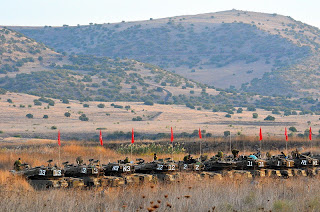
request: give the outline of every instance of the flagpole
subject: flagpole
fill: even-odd
[[[229,138],[230,146],[230,154],[232,154],[232,150],[231,139],[231,130],[230,132]]]
[[[61,161],[60,148],[60,144],[59,146],[59,163],[58,161],[59,167],[61,165]]]

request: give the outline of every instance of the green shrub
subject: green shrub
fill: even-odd
[[[79,120],[84,121],[89,121],[89,119],[85,114],[81,114],[81,116],[79,116]]]
[[[29,114],[26,115],[27,118],[32,119],[33,117],[33,115],[29,113]]]
[[[83,104],[83,107],[88,108],[89,108],[89,104]]]
[[[97,107],[100,108],[104,108],[105,106],[105,105],[101,103],[102,104],[98,104]]]
[[[132,119],[132,121],[142,121],[142,117],[138,116],[137,117]]]
[[[258,118],[258,114],[257,113],[253,113],[252,116],[254,119]]]
[[[238,108],[237,111],[237,113],[242,113],[243,111],[243,109],[242,108]]]
[[[66,117],[70,117],[71,115],[71,113],[69,112],[65,112],[64,115]]]
[[[55,126],[51,126],[51,130],[56,130],[58,128]]]
[[[296,128],[292,126],[292,127],[289,128],[289,131],[293,132],[297,132],[297,129]]]
[[[146,105],[148,105],[153,106],[154,104],[152,100],[147,100],[143,103]]]
[[[263,120],[270,121],[274,121],[275,119],[276,118],[270,115],[269,115]]]
[[[48,115],[44,115],[43,117],[44,119],[48,119]]]

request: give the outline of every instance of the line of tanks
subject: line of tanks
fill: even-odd
[[[309,153],[302,154],[298,151],[293,151],[289,157],[283,153],[275,156],[268,154],[266,158],[262,158],[260,152],[247,156],[238,156],[239,151],[233,150],[233,155],[225,156],[220,152],[209,159],[203,156],[198,159],[194,159],[189,155],[185,157],[183,161],[176,162],[169,158],[157,160],[156,156],[154,161],[148,162],[141,158],[136,159],[136,162],[129,162],[128,159],[106,164],[100,164],[99,160],[90,159],[88,164],[84,163],[80,156],[76,160],[77,164],[71,164],[65,161],[62,168],[52,164],[52,160],[49,160],[47,166],[39,166],[32,168],[27,164],[22,164],[20,170],[12,170],[11,172],[16,175],[25,177],[35,188],[64,187],[88,187],[107,186],[111,187],[124,185],[137,184],[148,182],[155,182],[159,181],[170,182],[177,180],[182,173],[193,172],[201,179],[208,178],[220,179],[224,176],[232,177],[238,175],[245,176],[249,178],[256,177],[272,176],[277,177],[310,176],[314,176],[320,173],[319,160],[320,156],[313,156]]]

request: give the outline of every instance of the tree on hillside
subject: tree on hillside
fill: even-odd
[[[32,119],[33,117],[33,115],[29,113],[29,114],[26,115],[27,118]]]

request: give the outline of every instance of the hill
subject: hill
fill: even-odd
[[[114,23],[115,24],[91,24],[87,26],[41,27],[11,27],[61,52],[67,52],[71,54],[89,54],[99,56],[106,56],[114,58],[130,58],[149,63],[158,65],[163,68],[199,82],[221,88],[229,88],[266,95],[273,94],[303,96],[306,92],[314,96],[319,96],[319,66],[317,62],[319,58],[320,33],[319,29],[302,23],[291,18],[275,14],[268,14],[234,10],[222,12],[158,19],[151,19],[147,21]],[[309,67],[310,62],[315,65]]]
[[[10,91],[26,93],[39,96],[62,99],[66,102],[70,99],[84,101],[105,101],[144,102],[152,105],[153,103],[168,104],[185,105],[192,109],[220,111],[232,114],[236,111],[235,107],[245,107],[252,106],[262,108],[271,111],[286,111],[287,116],[291,114],[293,110],[301,110],[303,114],[316,112],[320,112],[320,104],[318,100],[311,97],[304,97],[298,98],[290,96],[262,96],[244,92],[240,93],[233,89],[223,90],[194,81],[185,78],[177,74],[164,70],[157,66],[130,59],[111,58],[86,55],[68,55],[64,53],[59,54],[45,47],[43,44],[33,41],[33,46],[42,46],[47,51],[37,52],[38,62],[34,58],[33,62],[23,63],[19,69],[13,72],[3,72],[0,76],[0,83],[1,93],[5,93],[4,89]],[[21,48],[29,48],[28,43],[21,42]],[[20,40],[28,40],[30,39],[19,33]],[[2,46],[9,46],[11,40],[6,40]],[[16,53],[8,51],[8,57],[12,57]],[[0,62],[4,64],[7,60],[3,57]],[[17,34],[15,31],[9,30],[10,33]],[[16,67],[14,63],[10,67]]]

